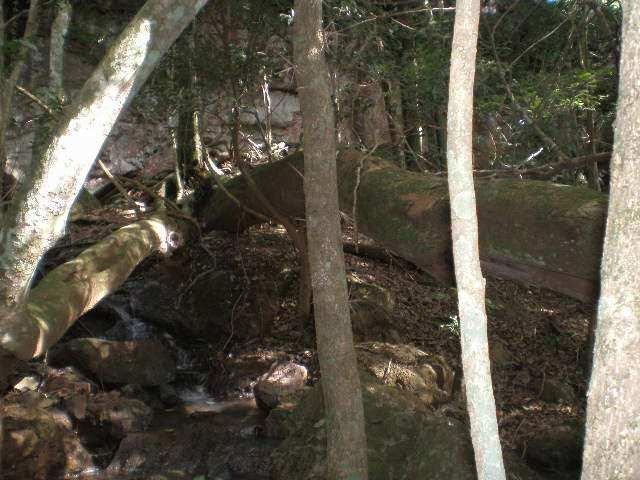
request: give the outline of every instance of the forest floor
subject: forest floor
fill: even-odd
[[[586,391],[587,342],[589,323],[594,313],[592,306],[541,288],[520,285],[513,282],[489,278],[487,282],[487,308],[493,379],[501,438],[505,446],[522,450],[528,439],[557,425],[583,421]],[[347,276],[383,287],[395,297],[395,307],[387,326],[356,337],[356,341],[391,341],[413,345],[426,352],[442,355],[456,372],[461,372],[459,326],[455,288],[440,286],[426,274],[411,264],[394,256],[390,263],[345,253]],[[297,259],[283,228],[263,225],[237,236],[217,235],[204,239],[211,249],[233,256],[248,289],[261,289],[284,270],[297,271]],[[295,356],[303,356],[309,347],[304,342],[299,321],[296,316],[296,289],[292,288],[288,296],[276,298],[278,311],[270,332],[261,339],[252,339],[232,345],[235,351],[249,354],[257,349],[285,351]],[[353,229],[346,229],[344,241],[354,242]]]
[[[487,279],[487,309],[493,380],[501,439],[504,447],[515,450],[524,457],[530,440],[540,436],[560,425],[582,425],[585,409],[588,324],[593,315],[593,307],[546,290],[496,279]],[[238,235],[212,231],[189,249],[215,257],[215,264],[238,277],[241,293],[231,313],[232,331],[238,332],[209,343],[180,339],[182,348],[193,347],[192,356],[200,357],[205,389],[213,398],[233,402],[251,395],[251,381],[242,384],[229,378],[234,375],[232,364],[253,365],[246,374],[254,381],[276,359],[296,359],[309,367],[312,384],[318,379],[319,369],[309,326],[305,333],[296,314],[297,284],[297,257],[283,228],[272,225],[261,225]],[[394,300],[394,308],[386,323],[356,335],[356,341],[384,341],[410,344],[428,353],[441,355],[456,372],[459,393],[460,343],[455,289],[440,285],[410,263],[391,255],[388,262],[345,253],[347,273],[350,280],[378,285],[390,293]],[[58,264],[76,255],[89,244],[129,221],[117,215],[110,217],[103,212],[93,219],[71,225],[68,238],[49,256],[51,263]],[[269,321],[247,334],[240,326],[256,319],[256,301],[246,301],[258,291],[263,299],[260,308],[269,311]],[[134,277],[142,275],[152,266],[168,260],[155,257],[145,261],[134,273]],[[344,242],[354,242],[353,230],[346,226]],[[547,478],[578,478],[574,471],[567,474],[551,475]],[[196,279],[200,273],[195,269],[190,274]]]

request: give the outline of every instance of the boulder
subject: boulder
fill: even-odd
[[[265,374],[261,376],[254,387],[254,393],[257,405],[261,408],[268,411],[276,407],[282,403],[293,397],[293,401],[303,390],[308,378],[308,372],[305,366],[292,362],[277,362]]]
[[[390,385],[383,385],[372,375],[362,371],[361,377],[368,445],[369,479],[374,480],[427,478],[431,480],[476,480],[473,452],[467,427],[458,421],[426,409],[416,410],[417,401],[413,393]],[[321,386],[317,386],[306,393],[296,409],[286,420],[288,436],[272,454],[273,466],[270,478],[293,480],[318,480],[326,478],[326,437]],[[509,468],[522,480],[532,480],[540,477],[515,458],[516,465]]]
[[[54,407],[58,399],[50,399],[37,392],[28,391],[22,393],[16,392],[6,397],[2,409],[3,420],[2,453],[2,478],[8,480],[47,480],[72,477],[94,466],[91,457],[74,434],[71,421],[67,415]]]
[[[155,386],[173,381],[176,373],[176,363],[170,351],[161,342],[153,340],[131,341],[111,341],[93,338],[78,338],[65,343],[57,349],[54,356],[56,363],[71,363],[79,368],[87,370],[103,383],[112,384],[126,384],[133,383],[145,386]]]
[[[218,340],[222,334],[239,333],[241,325],[231,326],[231,311],[241,292],[238,280],[232,272],[225,270],[217,270],[212,266],[202,265],[203,272],[194,271],[194,267],[184,260],[176,260],[176,264],[164,262],[153,267],[146,273],[143,280],[131,287],[131,295],[134,315],[142,319],[180,335],[187,335],[202,339]]]
[[[417,399],[421,408],[436,406],[450,400],[453,392],[454,372],[442,357],[424,352],[417,348],[406,344],[394,344],[378,342],[369,342],[356,345],[359,366],[383,384],[393,386],[413,394],[413,398]]]
[[[89,396],[83,413],[77,412],[78,418],[85,420],[94,426],[106,429],[108,434],[116,438],[122,438],[129,433],[144,431],[149,427],[153,418],[153,410],[140,400],[123,397],[119,391],[111,391]]]
[[[357,338],[364,339],[375,337],[379,338],[382,333],[383,336],[390,323],[389,321],[395,305],[395,300],[391,292],[378,285],[354,280],[352,276],[349,286],[349,293],[351,320],[354,334]]]
[[[583,445],[583,430],[580,425],[568,423],[563,425],[556,425],[549,429],[537,433],[534,437],[527,440],[523,447],[528,462],[535,466],[547,471],[570,472],[576,472],[575,478],[579,478],[579,473],[581,468]]]

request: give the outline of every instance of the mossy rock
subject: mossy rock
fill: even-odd
[[[363,384],[363,396],[368,440],[369,478],[373,480],[393,478],[398,480],[421,478],[455,480],[475,479],[473,456],[466,429],[461,423],[434,413],[415,411],[416,404],[411,393],[401,391],[394,387],[379,384],[371,375],[363,372],[361,376]],[[273,454],[273,478],[293,480],[298,479],[325,479],[325,461],[326,438],[321,387],[316,387],[307,393],[296,410],[288,420],[291,434]]]
[[[370,374],[361,370],[361,378],[367,437],[370,480],[399,480],[425,478],[432,480],[475,480],[476,476],[473,452],[467,426],[461,422],[424,408],[422,403],[412,392],[382,384]],[[271,478],[278,480],[324,480],[326,476],[326,428],[321,385],[307,391],[294,412],[271,412],[278,415],[281,429],[278,433],[287,437],[273,453]],[[507,452],[505,456],[509,480],[540,480],[540,476],[527,467],[517,456]]]
[[[379,342],[367,342],[357,345],[358,363],[363,370],[376,378],[379,383],[396,387],[399,389],[413,394],[412,400],[417,399],[422,407],[430,407],[438,405],[450,400],[453,391],[454,371],[440,355],[429,354],[415,347],[404,344],[395,344]]]
[[[388,290],[380,286],[375,284],[351,281],[349,286],[351,319],[354,333],[357,337],[364,339],[372,337],[379,337],[378,333],[383,333],[388,326],[395,304],[395,299],[392,293]]]

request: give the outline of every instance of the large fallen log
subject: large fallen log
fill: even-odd
[[[541,286],[587,302],[596,300],[607,203],[607,196],[589,189],[559,185],[547,182],[512,179],[476,179],[476,190],[480,228],[480,242],[482,266],[485,274]],[[446,181],[441,177],[401,170],[391,163],[360,152],[344,151],[338,157],[340,200],[342,212],[355,217],[359,230],[382,245],[443,281],[451,281],[449,206]],[[271,204],[284,214],[298,218],[304,218],[304,203],[302,182],[303,170],[302,154],[295,154],[285,159],[254,169],[251,175]],[[200,204],[203,228],[236,231],[264,221],[250,214],[222,191],[213,190]],[[227,182],[227,189],[246,206],[266,216],[270,216],[269,211],[255,195],[241,176]]]

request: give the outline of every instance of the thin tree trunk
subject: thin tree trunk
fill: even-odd
[[[47,115],[37,121],[35,135],[32,145],[32,161],[36,164],[49,143],[52,129],[60,119],[63,107],[66,101],[66,97],[64,89],[64,57],[66,38],[72,14],[72,5],[66,1],[61,1],[56,8],[56,14],[51,26],[49,57],[49,86],[56,100],[48,104],[41,105]]]
[[[32,173],[19,190],[0,234],[3,251],[0,255],[0,307],[17,308],[24,302],[34,271],[46,251],[62,236],[72,204],[104,142],[120,113],[135,95],[168,48],[206,2],[206,0],[148,0],[107,54],[80,92],[78,100],[57,132]]]
[[[72,14],[72,5],[66,0],[64,0],[58,3],[56,15],[51,28],[51,40],[49,68],[50,72],[50,85],[59,103],[63,104],[65,100],[64,81],[64,48]]]
[[[26,24],[22,39],[26,40],[19,48],[12,62],[7,68],[5,65],[6,60],[5,53],[5,43],[8,39],[4,21],[4,8],[0,7],[0,46],[2,53],[0,56],[0,87],[0,202],[3,198],[5,189],[3,182],[3,177],[7,162],[6,153],[6,131],[8,127],[13,106],[14,92],[18,81],[21,75],[29,53],[28,41],[36,33],[40,1],[38,0],[31,0],[30,2]],[[0,204],[0,215],[2,212],[2,207]],[[0,246],[2,238],[0,235]]]
[[[615,479],[620,480],[634,480],[640,477],[640,365],[640,292],[637,287],[640,276],[640,4],[635,0],[624,0],[623,5],[623,30],[618,107],[615,131],[614,149],[611,168],[611,189],[603,257],[601,294],[599,304],[593,369],[588,395],[586,434],[582,476],[583,480]]]
[[[495,404],[492,387],[487,332],[487,318],[485,304],[485,280],[480,269],[478,230],[472,160],[473,91],[480,7],[480,0],[457,0],[450,72],[449,91],[447,156],[454,265],[458,292],[458,300],[461,331],[462,359],[473,446],[479,480],[496,480],[505,479],[505,474],[496,417]]]
[[[327,419],[327,476],[328,480],[347,479],[359,480],[368,478],[366,437],[364,426],[364,414],[350,319],[339,215],[337,181],[335,125],[328,68],[323,55],[324,37],[322,26],[322,0],[295,0],[294,57],[298,70],[298,89],[303,117],[305,156],[305,174],[304,181],[309,260],[313,293],[317,343]]]

